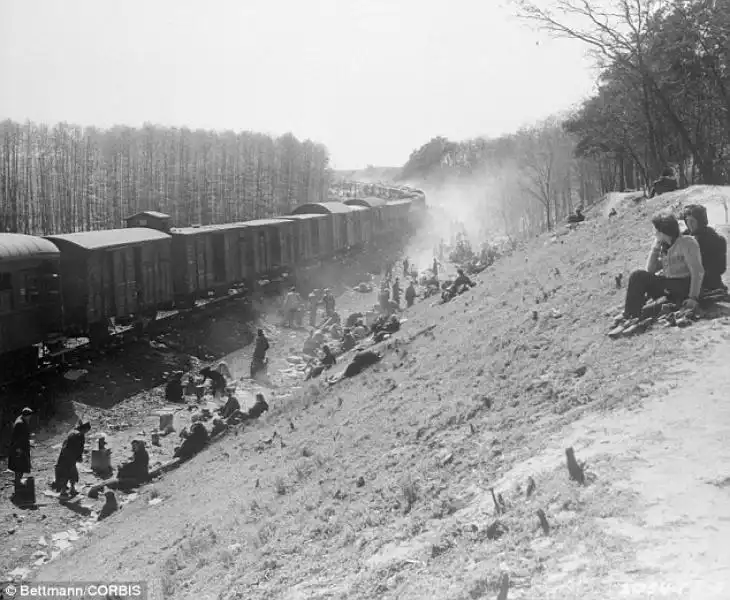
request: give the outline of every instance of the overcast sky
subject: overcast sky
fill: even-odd
[[[308,137],[329,147],[335,168],[403,165],[411,151],[437,134],[459,140],[480,135],[496,136],[575,104],[590,92],[595,79],[580,43],[554,41],[527,28],[498,0],[0,0],[0,119],[66,122],[103,127],[119,124],[138,126],[147,121],[163,125],[257,131],[278,134],[290,131],[301,139]]]

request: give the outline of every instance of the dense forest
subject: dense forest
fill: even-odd
[[[329,177],[329,158],[326,147],[307,140],[302,142],[289,133],[277,138],[250,132],[237,133],[165,128],[147,125],[140,129],[121,127],[104,130],[60,124],[53,127],[27,122],[23,124],[6,121],[0,124],[0,231],[45,234],[123,227],[124,218],[140,210],[153,209],[171,214],[175,225],[223,223],[289,213],[296,204],[327,199]]]
[[[485,201],[489,201],[509,232],[528,234],[551,228],[579,203],[588,204],[610,190],[646,189],[667,165],[673,168],[682,187],[693,183],[726,184],[730,178],[730,0],[607,0],[603,2],[583,0],[558,0],[536,3],[524,0],[518,2],[522,18],[556,35],[575,39],[590,48],[601,71],[596,93],[572,114],[562,115],[496,140],[476,139],[457,143],[438,136],[412,153],[401,175],[402,180],[440,182],[486,176]]]

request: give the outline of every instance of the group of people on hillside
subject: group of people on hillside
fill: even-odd
[[[647,298],[657,299],[666,296],[674,303],[692,311],[696,309],[700,300],[707,295],[727,294],[727,288],[721,279],[726,270],[726,260],[727,244],[726,239],[709,226],[706,207],[694,204],[685,207],[681,216],[687,228],[682,232],[677,218],[671,214],[657,214],[652,219],[655,235],[645,268],[631,272],[628,284],[623,314],[623,321],[639,318]]]
[[[91,430],[91,424],[80,420],[63,442],[55,467],[54,480],[51,484],[51,488],[60,493],[61,500],[77,494],[76,486],[80,480],[77,464],[82,462],[86,443],[86,434]],[[8,469],[14,473],[14,492],[16,496],[22,486],[23,475],[32,473],[31,454],[31,421],[34,411],[26,406],[13,424],[8,460]],[[142,482],[148,477],[149,459],[143,440],[133,440],[132,445],[132,458],[120,465],[118,477]],[[103,437],[100,441],[100,449],[104,442]]]

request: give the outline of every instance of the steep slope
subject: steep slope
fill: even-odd
[[[714,348],[705,342],[721,321],[703,321],[686,330],[654,329],[639,337],[610,341],[604,333],[625,292],[615,288],[614,276],[643,264],[652,230],[648,217],[659,208],[726,194],[726,189],[696,188],[627,206],[612,220],[597,214],[574,231],[540,237],[483,273],[478,287],[449,304],[435,307],[424,301],[406,313],[408,320],[380,365],[329,390],[312,385],[293,394],[262,421],[211,448],[142,495],[163,498],[159,505],[133,504],[111,518],[71,554],[43,568],[39,580],[146,579],[166,598],[287,598],[495,598],[501,571],[510,572],[510,598],[606,598],[605,587],[636,564],[644,585],[657,571],[637,562],[638,541],[610,528],[607,523],[641,522],[642,495],[631,486],[631,460],[619,456],[657,438],[643,440],[636,412],[646,400],[662,396],[686,375],[676,355],[709,356]],[[568,481],[562,449],[570,442],[579,454],[602,436],[610,442],[592,447],[586,487]],[[505,497],[502,537],[489,488]],[[534,511],[543,507],[553,528],[543,539]],[[528,475],[536,480],[536,491],[527,499],[524,489]],[[683,426],[680,417],[665,417],[667,426]],[[622,597],[652,597],[637,588]],[[668,435],[676,446],[682,436]]]

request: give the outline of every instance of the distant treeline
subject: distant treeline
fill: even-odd
[[[170,213],[176,226],[231,222],[288,213],[297,204],[327,199],[329,176],[329,154],[324,146],[308,140],[300,141],[290,133],[277,138],[251,132],[235,133],[169,128],[147,125],[140,129],[121,127],[104,130],[61,124],[52,127],[42,124],[0,122],[0,231],[45,234],[122,227],[126,216],[145,208]]]

